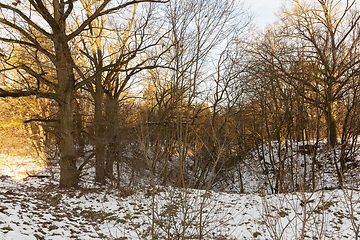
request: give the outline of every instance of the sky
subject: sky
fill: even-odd
[[[242,0],[243,3],[244,1],[245,7],[249,7],[249,9],[254,15],[254,23],[261,28],[265,27],[268,24],[272,22],[276,19],[275,13],[280,10],[280,8],[285,1],[286,0]]]

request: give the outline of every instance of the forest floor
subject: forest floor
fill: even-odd
[[[61,239],[215,239],[219,240],[234,239],[301,239],[301,235],[307,239],[355,239],[355,230],[360,224],[360,195],[359,191],[343,190],[324,190],[311,193],[296,193],[267,195],[255,194],[230,194],[221,192],[157,187],[153,189],[147,187],[136,189],[116,189],[96,186],[90,181],[83,181],[80,187],[76,189],[65,190],[59,188],[56,178],[29,177],[21,180],[9,177],[10,173],[0,168],[0,204],[0,240]],[[15,177],[16,170],[23,172],[25,166],[11,171]],[[32,173],[36,169],[32,166]]]

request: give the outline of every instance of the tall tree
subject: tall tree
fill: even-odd
[[[79,178],[76,150],[74,142],[74,132],[73,99],[76,91],[89,82],[91,78],[84,80],[78,76],[82,70],[77,61],[77,56],[83,54],[75,49],[74,44],[81,35],[90,31],[89,25],[101,16],[114,14],[131,5],[147,2],[161,3],[167,1],[157,0],[143,0],[125,1],[118,3],[109,0],[97,1],[97,5],[92,5],[94,11],[90,14],[75,0],[54,0],[50,1],[38,0],[30,0],[26,1],[15,1],[11,3],[0,3],[0,27],[1,35],[0,40],[2,44],[1,55],[4,73],[8,72],[8,81],[14,81],[18,84],[16,88],[2,87],[0,91],[0,97],[14,97],[35,95],[56,100],[59,106],[59,133],[61,154],[60,165],[60,187],[74,187],[78,184]],[[26,61],[12,50],[21,48],[32,53],[32,61]],[[20,79],[11,79],[11,73],[14,69],[24,77]],[[73,22],[73,15],[82,15],[78,23]],[[111,70],[111,65],[101,69],[98,74],[102,72]],[[45,68],[50,64],[51,68]]]
[[[130,85],[135,85],[136,77],[142,70],[156,68],[161,66],[159,62],[162,55],[167,52],[168,48],[159,44],[167,34],[165,29],[155,21],[155,8],[151,5],[141,7],[136,3],[128,12],[124,12],[122,19],[118,22],[116,18],[103,16],[92,23],[88,35],[82,35],[81,42],[77,46],[82,53],[81,57],[82,67],[87,70],[79,74],[84,80],[94,79],[84,86],[86,90],[90,92],[94,101],[94,136],[96,163],[96,171],[95,180],[100,183],[105,183],[105,175],[113,180],[113,163],[119,160],[119,145],[121,144],[119,131],[119,103],[121,100],[128,99]],[[81,2],[90,16],[94,10],[91,6],[97,3],[93,0],[83,0]],[[102,73],[103,68],[112,69]]]

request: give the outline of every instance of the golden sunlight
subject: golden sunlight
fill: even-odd
[[[23,180],[30,175],[32,175],[40,172],[44,170],[45,170],[46,167],[43,161],[39,161],[39,160],[34,158],[31,156],[13,156],[9,154],[0,154],[0,175],[4,175],[8,176],[17,181],[21,181]]]

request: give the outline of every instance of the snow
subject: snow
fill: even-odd
[[[57,178],[27,178],[22,181],[18,181],[0,174],[0,239],[9,240],[14,239],[18,240],[45,239],[53,240],[64,239],[150,239],[152,234],[155,239],[178,239],[184,232],[186,239],[199,239],[201,233],[205,239],[300,239],[302,234],[308,239],[355,239],[355,232],[360,223],[357,217],[360,213],[360,195],[358,191],[352,190],[322,190],[306,193],[271,194],[264,195],[256,193],[248,194],[231,194],[222,192],[164,187],[160,186],[118,190],[108,187],[100,187],[93,184],[90,180],[86,181],[77,189],[64,190],[59,188]],[[31,166],[32,171],[37,167]],[[38,171],[43,170],[39,166]],[[18,171],[24,172],[24,168]]]

